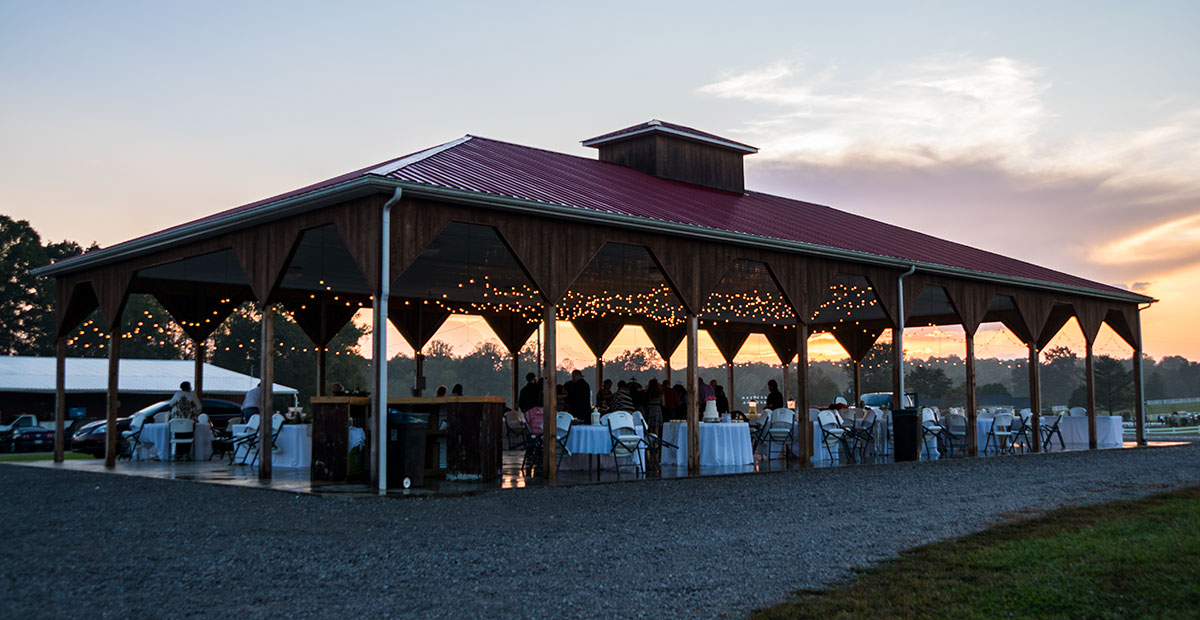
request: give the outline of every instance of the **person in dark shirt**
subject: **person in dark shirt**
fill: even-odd
[[[782,393],[779,390],[777,382],[773,379],[768,381],[768,393],[765,408],[771,410],[784,408],[785,405]]]
[[[677,395],[677,403],[676,414],[679,419],[686,419],[688,411],[687,391],[682,384],[678,383],[673,388]]]
[[[533,408],[542,406],[542,392],[534,373],[527,373],[526,378],[527,384],[521,388],[518,398],[518,407],[521,412],[526,412]]]
[[[581,371],[573,370],[571,380],[566,385],[567,392],[566,397],[567,410],[577,419],[586,423],[590,420],[591,402],[590,386],[583,378]]]
[[[717,412],[721,414],[730,413],[730,408],[728,399],[722,386],[718,385],[715,388]]]
[[[613,392],[612,390],[613,384],[611,379],[605,379],[601,388],[596,395],[596,406],[603,411],[610,409],[611,400],[613,397]]]

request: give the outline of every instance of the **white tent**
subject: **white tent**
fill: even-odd
[[[193,381],[196,362],[189,360],[120,359],[118,392],[125,393],[170,394],[176,391],[182,381]],[[0,356],[0,392],[56,393],[55,359],[51,357]],[[107,358],[66,358],[66,393],[102,393],[107,390],[108,362]],[[244,393],[258,384],[258,378],[205,363],[203,373],[203,389],[206,394],[231,394]],[[297,389],[274,383],[274,395],[298,395]]]

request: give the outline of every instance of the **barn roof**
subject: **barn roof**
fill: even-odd
[[[118,391],[122,393],[138,393],[171,395],[178,390],[181,381],[191,381],[195,370],[195,361],[189,360],[120,359]],[[0,392],[56,393],[55,357],[0,356]],[[66,358],[66,392],[71,393],[102,393],[107,390],[108,358]],[[237,394],[246,392],[259,383],[257,378],[205,363],[203,373],[205,394]],[[274,383],[274,394],[298,395],[297,389]]]

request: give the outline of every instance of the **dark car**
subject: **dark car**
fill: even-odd
[[[97,420],[84,425],[71,436],[71,449],[76,452],[86,453],[98,457],[104,456],[106,448],[106,420]],[[227,427],[229,420],[243,416],[239,404],[224,400],[204,398],[202,410],[207,415],[215,428],[222,429]],[[169,411],[169,400],[164,400],[141,409],[132,415],[116,419],[117,431],[121,432],[129,429],[133,416],[142,413],[146,414],[147,422],[152,422],[152,418],[158,413]]]
[[[0,435],[0,450],[8,452],[35,451],[39,452],[52,450],[54,445],[54,431],[40,426],[24,426],[14,428]]]

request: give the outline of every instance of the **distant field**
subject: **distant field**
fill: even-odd
[[[1183,402],[1162,404],[1147,403],[1146,408],[1147,416],[1154,416],[1162,414],[1168,414],[1179,411],[1196,412],[1200,412],[1200,399]]]

